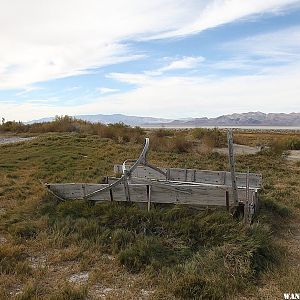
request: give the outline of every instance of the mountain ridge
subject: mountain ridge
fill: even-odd
[[[107,115],[103,114],[89,115],[76,115],[73,117],[83,120],[93,122],[100,122],[105,124],[112,123],[117,123],[121,122],[131,126],[140,126],[144,125],[151,126],[151,125],[155,126],[159,125],[166,126],[300,126],[300,113],[292,112],[294,113],[265,113],[257,111],[257,112],[238,113],[234,113],[211,118],[206,117],[192,118],[172,119],[151,117],[135,116],[120,114],[115,114]],[[30,123],[39,123],[51,121],[55,118],[51,117],[49,118],[44,118],[27,122]]]

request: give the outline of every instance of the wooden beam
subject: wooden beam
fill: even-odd
[[[170,169],[162,168],[167,173],[167,177],[153,170],[146,166],[138,166],[132,174],[132,178],[156,179],[163,180],[173,180],[190,182],[203,183],[214,184],[231,185],[231,173],[224,171],[199,170],[191,169],[169,168]],[[261,188],[262,182],[262,178],[261,174],[249,173],[249,186],[252,188]],[[238,187],[246,187],[246,173],[236,172],[236,181]],[[116,165],[113,170],[117,171],[120,169],[120,165]]]
[[[235,162],[234,155],[233,142],[233,138],[232,129],[228,129],[227,132],[228,149],[229,153],[229,161],[231,176],[232,188],[234,201],[234,205],[237,206],[238,204],[238,197],[237,186],[235,170]]]
[[[140,183],[128,184],[128,188],[130,193],[130,202],[151,203],[175,203],[206,206],[220,206],[225,207],[232,204],[233,194],[231,187],[221,186],[211,186],[206,184],[192,185],[187,184],[179,185],[173,184],[171,183],[165,186],[156,182],[148,184]],[[108,184],[98,184],[70,183],[68,184],[47,184],[48,189],[53,193],[64,199],[84,199],[85,193],[90,193],[108,186]],[[93,194],[88,200],[91,201],[118,201],[123,202],[127,201],[123,183],[119,183],[110,190],[108,189],[103,192]],[[244,202],[246,201],[246,192],[244,187],[240,189],[238,189],[239,199]],[[255,188],[248,191],[255,201],[256,192]],[[224,195],[226,191],[227,193],[226,197],[228,200],[224,202]]]

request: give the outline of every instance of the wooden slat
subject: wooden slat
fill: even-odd
[[[200,170],[190,169],[170,168],[168,174],[168,179],[171,180],[183,181],[192,182],[204,183],[215,184],[221,184],[229,186],[232,184],[231,179],[231,172],[221,171]],[[163,175],[156,171],[144,166],[140,166],[133,172],[132,176],[135,177],[149,179],[166,179]],[[249,186],[252,188],[261,188],[262,182],[262,178],[261,174],[249,173]],[[236,179],[238,187],[246,187],[246,173],[242,173],[236,172]],[[119,173],[123,166],[119,165],[115,165],[114,169],[115,173]],[[168,170],[165,168],[160,168],[165,172]]]
[[[206,206],[221,206],[226,207],[226,191],[229,191],[229,204],[233,204],[233,195],[231,187],[221,186],[211,186],[206,184],[202,185],[190,185],[186,184],[182,185],[168,184],[166,189],[162,184],[155,183],[151,184],[133,183],[135,184],[129,184],[130,200],[133,202],[148,203],[147,185],[151,185],[151,203],[175,203]],[[72,183],[68,184],[49,184],[47,185],[50,190],[59,196],[66,199],[83,199],[84,195],[105,187],[109,185],[105,184],[91,184]],[[122,183],[112,188],[113,201],[126,201],[124,186]],[[111,195],[109,191],[106,191],[95,194],[88,199],[94,201],[111,201]],[[246,189],[239,189],[238,192],[240,201],[246,201]],[[250,197],[255,197],[256,190],[249,189]]]
[[[238,193],[237,189],[238,187],[236,174],[235,169],[235,160],[233,146],[233,136],[232,129],[228,129],[227,132],[228,149],[229,153],[229,162],[231,177],[231,184],[233,192],[233,196],[235,205],[238,205]]]

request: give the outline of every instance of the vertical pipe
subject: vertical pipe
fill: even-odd
[[[233,144],[233,138],[232,129],[228,129],[227,132],[228,149],[229,153],[229,160],[231,176],[232,186],[233,195],[234,205],[237,206],[238,204],[238,195],[236,179],[235,170],[235,162]]]

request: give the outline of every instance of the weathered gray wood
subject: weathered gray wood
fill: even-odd
[[[147,209],[148,207],[148,213],[150,211],[151,205],[151,186],[149,185],[147,185],[147,196],[148,204]]]
[[[232,129],[228,129],[227,132],[228,149],[229,153],[229,161],[231,177],[232,187],[234,202],[235,205],[238,205],[238,197],[237,186],[235,170],[235,163],[233,145],[233,140]]]
[[[244,218],[247,223],[250,221],[249,208],[249,198],[250,194],[249,179],[249,168],[248,166],[248,170],[246,174],[246,199],[244,207]]]
[[[191,185],[187,184],[179,185],[169,184],[165,186],[162,184],[156,183],[150,184],[137,183],[133,184],[129,184],[130,200],[131,202],[152,203],[175,203],[206,206],[220,206],[224,207],[233,204],[233,193],[231,187],[227,187],[223,185],[217,186],[213,186],[205,184],[201,185]],[[65,199],[83,199],[86,194],[108,186],[108,184],[91,184],[72,183],[68,184],[47,184],[47,186],[52,192]],[[111,193],[113,196],[113,201],[127,201],[125,194],[124,185],[121,183],[112,188],[111,192],[108,190],[91,196],[88,200],[93,201],[111,201]],[[246,190],[243,188],[238,190],[239,198],[242,201],[246,201]],[[249,192],[252,198],[256,202],[255,189],[250,189]],[[229,196],[230,197],[226,198],[226,190]],[[173,188],[174,189],[170,189],[169,185]]]
[[[165,179],[170,180],[176,180],[181,181],[202,183],[215,184],[231,185],[231,173],[224,171],[218,171],[202,170],[190,169],[170,168],[168,169],[164,168],[160,168],[167,173],[167,178],[161,174],[155,171],[148,167],[140,166],[132,173],[132,177],[163,180]],[[249,184],[250,188],[261,188],[262,182],[262,178],[261,174],[249,173]],[[246,173],[242,173],[236,172],[236,181],[238,187],[246,187]],[[115,165],[114,170],[117,175],[121,172],[122,165]]]

